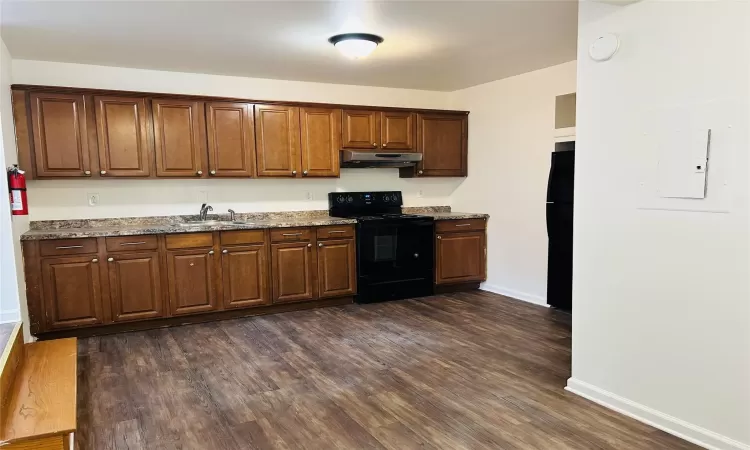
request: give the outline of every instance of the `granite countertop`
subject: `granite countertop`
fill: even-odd
[[[178,223],[113,225],[103,226],[96,224],[89,226],[61,228],[32,229],[21,235],[21,241],[34,240],[91,237],[124,236],[151,234],[166,234],[237,230],[300,227],[351,224],[355,224],[357,220],[325,216],[316,218],[285,218],[258,220],[242,224],[218,224],[208,225],[198,224],[187,226]]]
[[[489,214],[477,213],[448,212],[428,212],[420,214],[432,217],[436,220],[455,220],[478,219],[485,219],[489,218]]]
[[[238,213],[235,219],[249,222],[241,224],[222,224],[206,225],[197,223],[189,226],[180,224],[197,221],[199,217],[195,215],[91,219],[36,221],[30,223],[30,230],[21,236],[21,241],[53,239],[136,235],[153,234],[166,234],[237,230],[298,227],[355,224],[355,219],[329,217],[326,211],[294,211],[288,212],[253,213]],[[448,206],[437,206],[435,207],[404,207],[403,211],[407,213],[427,215],[439,220],[483,218],[488,218],[486,214],[451,213]],[[226,215],[208,215],[208,220],[229,220]]]

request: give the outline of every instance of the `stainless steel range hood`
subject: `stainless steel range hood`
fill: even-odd
[[[422,160],[422,154],[409,152],[401,153],[382,153],[363,151],[359,151],[341,150],[341,161],[340,166],[343,168],[375,168],[379,167],[392,168],[397,168],[414,166],[418,162]]]

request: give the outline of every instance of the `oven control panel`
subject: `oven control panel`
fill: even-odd
[[[380,192],[374,191],[372,192],[343,192],[329,193],[329,207],[342,208],[362,207],[373,206],[381,206],[398,207],[403,205],[401,191],[384,191]]]

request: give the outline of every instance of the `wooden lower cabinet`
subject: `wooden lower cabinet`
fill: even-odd
[[[167,251],[168,286],[170,310],[172,315],[181,315],[212,311],[217,308],[215,281],[214,254],[212,250],[204,249],[189,249],[187,250],[171,250]]]
[[[271,247],[273,303],[279,303],[304,301],[314,299],[313,268],[313,248],[311,243],[303,241],[292,243],[274,243]]]
[[[268,286],[267,245],[247,245],[225,248],[222,252],[222,275],[224,308],[240,308],[270,304],[270,298]]]
[[[163,299],[160,272],[160,260],[158,251],[150,251],[110,256],[107,261],[109,279],[110,299],[112,310],[112,321],[118,322],[149,319],[163,316]]]
[[[103,320],[99,261],[96,255],[47,258],[41,259],[41,268],[45,323],[48,329],[56,329],[101,324]]]
[[[486,279],[486,238],[485,231],[474,231],[472,232],[440,233],[436,237],[436,261],[435,280],[436,284],[448,284],[483,281]]]
[[[318,243],[317,253],[318,297],[323,298],[354,295],[356,291],[356,274],[355,241],[351,239],[323,241]]]
[[[80,238],[23,242],[28,305],[33,334],[42,336],[66,330],[96,328],[119,324],[126,328],[140,321],[151,321],[179,316],[194,315],[233,310],[269,307],[279,304],[342,299],[356,294],[356,248],[353,225],[338,225],[323,227],[301,227],[266,230],[244,230],[119,237]]]

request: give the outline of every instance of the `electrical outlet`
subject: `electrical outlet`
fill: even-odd
[[[314,197],[312,192],[308,191],[307,190],[305,198],[310,201],[314,200]]]
[[[418,192],[418,198],[422,198],[424,197],[424,193],[423,190],[420,189]]]
[[[94,207],[94,206],[98,206],[100,202],[100,197],[98,193],[88,193],[87,196],[88,201],[88,205]]]
[[[196,200],[197,202],[202,204],[204,203],[208,203],[208,196],[206,191],[199,191],[197,194]]]

